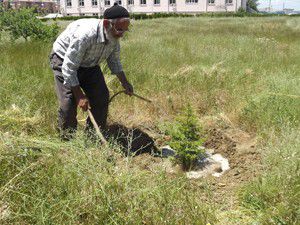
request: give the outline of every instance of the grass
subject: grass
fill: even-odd
[[[300,181],[299,177],[300,173],[300,151],[299,153],[300,143],[299,131],[295,130],[288,130],[283,137],[272,137],[275,139],[273,143],[266,146],[264,153],[265,155],[264,167],[265,171],[261,177],[250,184],[241,189],[240,194],[241,201],[245,207],[254,213],[262,224],[298,224],[300,220],[299,204],[298,200],[300,196]]]
[[[191,187],[185,177],[177,177],[173,179],[167,176],[162,167],[155,172],[147,171],[142,172],[131,166],[131,159],[119,159],[110,156],[107,148],[99,150],[100,146],[85,142],[80,137],[71,143],[61,143],[54,139],[42,140],[37,139],[25,140],[7,136],[2,138],[7,143],[1,146],[1,170],[0,175],[1,179],[0,202],[9,206],[10,216],[4,219],[3,223],[16,224],[26,222],[26,224],[65,224],[66,220],[70,224],[78,223],[91,224],[140,224],[144,223],[151,224],[158,222],[162,224],[171,224],[176,222],[194,224],[204,224],[210,221],[216,221],[211,206],[196,196],[200,193],[194,192],[196,187]],[[203,186],[202,193],[208,193]],[[12,142],[9,146],[8,141]]]
[[[261,137],[261,143],[266,171],[260,178],[242,189],[240,196],[240,206],[247,210],[252,222],[270,224],[296,224],[299,217],[297,198],[299,194],[299,151],[300,85],[300,18],[174,18],[139,21],[134,21],[131,30],[121,42],[123,67],[136,92],[153,100],[155,105],[149,105],[137,99],[121,96],[112,102],[110,108],[110,120],[119,122],[129,126],[143,126],[156,128],[165,121],[172,120],[188,102],[196,109],[198,118],[226,116],[235,126]],[[0,94],[0,222],[16,224],[62,224],[66,223],[139,224],[194,224],[215,223],[219,208],[210,197],[210,189],[204,180],[194,183],[181,176],[168,177],[161,167],[154,172],[141,170],[131,163],[131,158],[109,159],[109,150],[86,142],[79,133],[76,139],[68,143],[58,141],[55,126],[57,103],[54,90],[52,73],[49,67],[48,56],[51,50],[51,43],[25,42],[19,41],[11,44],[6,37],[0,44]],[[121,90],[115,76],[110,76],[107,67],[102,65],[111,92]],[[115,145],[110,149],[119,150]]]

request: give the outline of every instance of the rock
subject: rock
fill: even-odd
[[[216,150],[212,149],[206,149],[206,154],[210,155],[214,154],[214,151]]]
[[[163,148],[162,146],[161,152],[161,156],[165,158],[173,156],[177,155],[176,154],[176,152],[169,146],[164,146]]]
[[[237,176],[241,173],[238,171],[238,170],[237,171],[236,170],[234,174],[232,175]]]
[[[227,185],[223,183],[218,183],[218,186],[221,187],[225,187]]]
[[[217,173],[222,173],[223,171],[221,165],[216,165],[214,169],[212,170]]]
[[[201,172],[195,171],[191,171],[186,173],[187,177],[187,178],[192,179],[198,179],[204,176],[205,175]]]
[[[219,177],[226,171],[230,169],[228,160],[225,158],[220,154],[214,154],[214,150],[212,149],[205,149],[206,148],[200,146],[199,148],[204,149],[206,150],[204,154],[200,154],[197,159],[196,165],[194,165],[193,169],[195,170],[187,172],[186,173],[187,178],[192,179],[198,179],[202,177],[210,176]],[[169,146],[168,145],[161,148],[161,155],[157,155],[164,158],[172,157],[176,157],[176,151]],[[174,173],[174,171],[169,168],[173,168],[170,166],[165,168],[168,173]]]
[[[215,154],[211,156],[212,159],[217,162],[221,164],[222,172],[226,171],[230,169],[228,160],[225,158],[220,154]]]
[[[4,204],[0,202],[0,221],[3,220],[7,219],[10,215],[11,214],[9,210],[9,206],[6,204]]]

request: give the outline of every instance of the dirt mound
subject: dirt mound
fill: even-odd
[[[238,177],[242,180],[247,179],[248,176],[253,177],[251,169],[255,166],[260,164],[260,154],[256,148],[256,140],[255,136],[252,136],[247,133],[240,130],[234,129],[220,130],[222,129],[213,129],[209,131],[209,139],[206,141],[205,146],[207,148],[214,149],[215,153],[220,153],[229,160],[230,165],[231,169],[228,173]]]
[[[211,182],[214,196],[217,202],[221,204],[226,210],[236,207],[237,197],[236,190],[240,186],[256,177],[261,170],[261,155],[257,148],[257,142],[256,137],[238,129],[230,128],[223,130],[214,128],[214,129],[209,130],[209,137],[205,144],[206,148],[214,149],[215,153],[220,153],[229,160],[230,169],[224,175],[219,178],[212,178]]]

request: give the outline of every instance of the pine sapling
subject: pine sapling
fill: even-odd
[[[175,121],[167,132],[171,136],[171,140],[169,143],[170,147],[176,151],[175,162],[181,164],[184,170],[190,170],[194,167],[197,160],[200,155],[204,154],[204,150],[200,147],[204,144],[203,130],[199,123],[199,122],[191,106],[189,104],[184,110],[180,116]]]

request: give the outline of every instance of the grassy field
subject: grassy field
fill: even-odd
[[[260,176],[250,178],[235,186],[234,190],[225,191],[220,204],[214,197],[214,183],[209,180],[188,180],[183,174],[169,175],[161,165],[143,170],[134,157],[122,157],[118,154],[111,156],[110,152],[118,152],[118,147],[112,142],[109,150],[88,142],[82,135],[82,125],[75,140],[65,143],[58,139],[56,129],[56,116],[57,104],[48,57],[52,43],[25,42],[19,41],[11,43],[4,36],[0,45],[0,105],[0,223],[7,224],[221,224],[298,224],[300,220],[299,204],[300,184],[300,134],[299,130],[300,110],[300,18],[175,18],[134,21],[131,30],[121,42],[123,67],[136,92],[153,100],[154,104],[150,105],[132,97],[118,96],[110,105],[110,123],[117,122],[129,127],[137,127],[145,130],[157,140],[163,135],[164,124],[171,121],[188,104],[192,105],[203,125],[208,131],[212,128],[238,130],[248,134],[257,140],[254,151],[262,160],[258,167],[250,168]],[[102,65],[111,94],[121,89],[117,79],[109,73],[107,66]],[[228,207],[231,196],[236,196],[236,201]],[[79,120],[87,116],[80,113]]]

